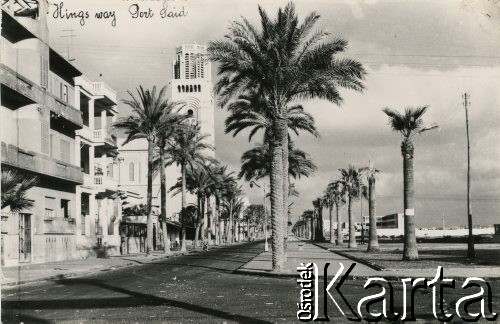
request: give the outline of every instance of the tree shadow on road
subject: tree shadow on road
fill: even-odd
[[[162,306],[178,308],[227,320],[246,323],[272,323],[267,321],[262,320],[243,315],[240,315],[216,309],[181,301],[160,297],[113,286],[105,283],[99,280],[91,279],[64,279],[56,281],[57,283],[69,286],[76,285],[90,285],[126,295],[122,297],[66,299],[24,300],[2,301],[2,308],[3,312],[2,317],[3,322],[18,322],[24,319],[24,322],[43,322],[43,319],[36,318],[20,312],[29,313],[30,310],[41,310],[48,309],[52,310],[65,309],[93,309],[116,308],[138,307],[145,306]]]

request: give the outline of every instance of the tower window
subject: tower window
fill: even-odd
[[[187,113],[189,117],[190,116],[193,116],[193,112],[194,113],[192,109],[189,109]]]
[[[186,86],[182,85],[182,92],[185,92],[185,87]]]
[[[193,87],[191,84],[189,87],[189,92],[193,92]]]
[[[178,92],[182,91],[181,90],[180,84],[178,87]]]
[[[201,85],[198,85],[198,92],[201,92]]]

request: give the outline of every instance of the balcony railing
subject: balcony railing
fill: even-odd
[[[99,188],[111,190],[117,190],[118,186],[118,181],[115,179],[107,176],[101,175],[97,175],[95,176],[94,177],[94,185]]]
[[[109,145],[115,147],[117,146],[117,142],[115,132],[110,128],[106,128],[108,129],[95,129],[93,132],[93,138],[95,142]]]
[[[52,218],[44,218],[44,234],[75,234],[76,227],[76,223],[74,218],[69,218],[56,217]]]
[[[114,90],[104,82],[102,81],[98,81],[100,82],[93,82],[93,91],[95,95],[99,95],[104,96],[111,100],[114,103],[118,102],[116,100],[117,95],[115,90]]]
[[[36,152],[28,151],[23,150],[13,145],[8,145],[2,141],[1,146],[2,164],[6,164],[23,169],[29,170],[41,174],[55,177],[80,184],[83,184],[83,174],[80,168],[74,165],[54,159]]]

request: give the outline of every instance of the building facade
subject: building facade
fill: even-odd
[[[118,113],[117,108],[116,92],[103,82],[92,82],[84,76],[80,76],[75,79],[75,97],[77,105],[82,113],[83,124],[82,128],[76,131],[75,142],[75,154],[78,158],[83,175],[83,184],[76,187],[76,209],[77,219],[76,226],[77,248],[81,257],[93,255],[103,249],[110,255],[120,254],[121,241],[119,226],[122,211],[120,197],[118,190],[118,155],[116,133],[112,125]]]
[[[103,111],[115,113],[116,94],[102,82],[94,82],[84,86],[82,73],[62,56],[49,46],[46,16],[49,4],[44,1],[20,4],[16,1],[7,1],[2,5],[1,70],[1,159],[2,169],[11,168],[21,173],[36,176],[39,180],[39,184],[28,191],[27,196],[33,203],[33,208],[13,215],[7,207],[1,211],[2,264],[7,266],[22,263],[38,263],[84,257],[90,253],[81,253],[80,249],[95,250],[99,242],[96,235],[95,244],[83,244],[83,237],[93,233],[92,220],[82,220],[82,213],[97,216],[107,207],[106,215],[111,219],[120,218],[120,207],[116,212],[107,199],[99,199],[98,193],[107,192],[108,183],[95,185],[96,178],[90,180],[89,175],[95,176],[94,167],[97,159],[107,162],[107,150],[101,149],[108,138],[101,131],[96,138],[96,130],[105,129],[108,116]],[[114,146],[116,152],[116,137]]]

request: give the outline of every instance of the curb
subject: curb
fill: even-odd
[[[322,246],[316,243],[310,242],[314,245],[325,250],[327,250],[333,253],[335,253],[341,256],[359,263],[367,266],[377,271],[381,271],[386,270],[385,268],[378,265],[369,261],[356,257],[344,252],[338,251],[325,247]]]
[[[55,275],[48,277],[34,279],[24,280],[13,282],[1,283],[1,286],[9,288],[22,285],[36,283],[43,283],[47,282],[60,280],[64,279],[85,277],[102,272],[106,272],[129,267],[143,265],[157,261],[174,257],[196,253],[201,253],[197,251],[188,251],[186,252],[176,253],[171,255],[156,257],[142,264],[134,262],[129,262],[125,264],[109,266],[101,269],[97,269],[93,271],[81,272],[73,272],[62,274]]]

